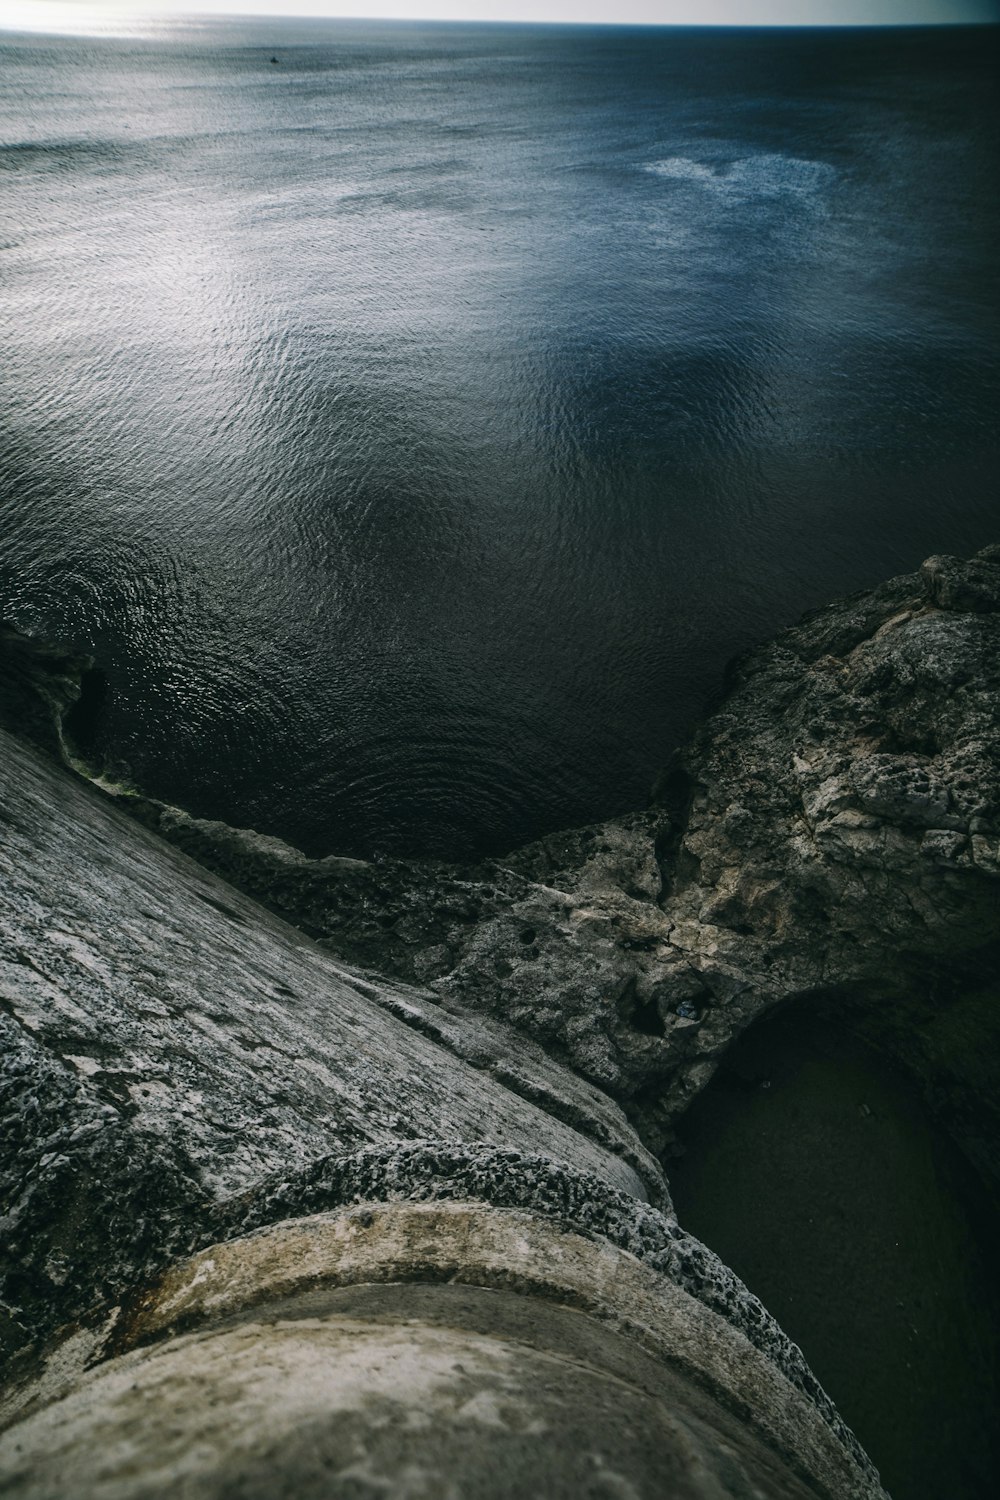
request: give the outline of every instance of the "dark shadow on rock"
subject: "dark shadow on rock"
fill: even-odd
[[[802,1001],[755,1024],[732,1046],[714,1079],[678,1124],[684,1154],[671,1165],[671,1186],[680,1219],[741,1275],[799,1345],[877,1465],[892,1500],[983,1500],[996,1493],[998,1392],[995,1359],[1000,1312],[994,1274],[1000,1251],[1000,1222],[971,1166],[931,1120],[914,1087],[892,1065],[845,1029],[843,1011]]]

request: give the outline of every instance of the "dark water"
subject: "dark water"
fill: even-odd
[[[717,681],[726,657],[832,596],[915,566],[930,551],[968,552],[997,537],[997,315],[991,281],[996,239],[996,28],[890,32],[662,31],[281,22],[214,24],[130,40],[0,39],[0,149],[3,407],[0,419],[0,609],[21,626],[95,649],[111,678],[100,740],[144,785],[198,810],[282,833],[314,850],[501,848],[545,829],[642,804],[651,778]]]

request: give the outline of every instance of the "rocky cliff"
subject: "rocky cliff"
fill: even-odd
[[[349,960],[423,987],[420,1024],[447,1039],[454,1007],[509,1025],[618,1102],[653,1152],[669,1151],[676,1117],[707,1080],[733,1038],[774,1007],[796,1001],[830,1010],[908,1069],[938,1116],[987,1180],[1000,1184],[1000,1097],[995,1087],[1000,1017],[1000,546],[965,562],[940,556],[870,592],[831,605],[731,666],[723,700],[661,777],[650,809],[598,826],[560,833],[476,869],[397,861],[311,860],[277,842],[135,798],[130,809],[171,840]]]
[[[71,739],[92,679],[87,662],[4,631],[0,683],[0,799],[0,1164],[6,1345],[16,1353],[0,1461],[16,1495],[50,1495],[111,1422],[119,1467],[86,1480],[86,1495],[112,1494],[134,1451],[137,1390],[180,1390],[142,1463],[158,1474],[177,1432],[230,1454],[199,1469],[191,1494],[221,1495],[244,1437],[287,1389],[293,1405],[241,1493],[297,1492],[302,1428],[326,1421],[312,1397],[314,1360],[359,1360],[375,1404],[410,1399],[382,1388],[383,1326],[405,1320],[405,1307],[343,1301],[349,1283],[446,1282],[540,1298],[535,1337],[541,1362],[577,1358],[560,1306],[596,1319],[586,1380],[603,1381],[601,1341],[635,1340],[661,1373],[638,1376],[616,1344],[621,1377],[686,1414],[679,1430],[616,1479],[652,1495],[664,1451],[674,1453],[679,1494],[879,1494],[874,1473],[796,1349],[732,1273],[676,1223],[664,1178],[678,1117],[743,1030],[782,1004],[812,1005],[894,1056],[986,1181],[996,1183],[1000,911],[1000,547],[963,564],[949,557],[822,611],[732,666],[724,698],[663,776],[648,809],[595,827],[568,831],[474,868],[384,860],[310,859],[281,843],[83,779]],[[523,1444],[533,1366],[516,1401],[477,1339],[497,1337],[528,1370],[524,1316],[513,1303],[494,1326],[473,1297],[456,1316],[426,1293],[414,1390],[444,1358],[457,1465],[483,1424]],[[205,1438],[198,1379],[217,1391],[242,1359],[235,1436]],[[345,1394],[337,1427],[400,1474],[417,1450],[387,1453]],[[550,1483],[569,1484],[581,1438],[567,1438]],[[288,1373],[262,1396],[254,1350]],[[608,1389],[586,1385],[587,1410],[613,1407]],[[501,1386],[521,1415],[495,1420]],[[480,1362],[481,1384],[451,1376]],[[459,1353],[438,1333],[464,1328]]]
[[[506,1018],[402,981],[363,976],[125,814],[137,799],[115,797],[75,772],[62,725],[87,664],[5,632],[4,709],[24,739],[0,729],[0,1282],[8,1366],[0,1410],[0,1476],[7,1494],[58,1500],[71,1472],[79,1496],[230,1495],[436,1495],[474,1481],[477,1494],[512,1497],[541,1472],[547,1493],[657,1494],[668,1470],[679,1495],[879,1496],[877,1475],[796,1348],[731,1271],[675,1221],[661,1167],[613,1099]],[[236,840],[291,869],[300,859],[261,840]],[[390,1283],[415,1287],[404,1298],[378,1290]]]

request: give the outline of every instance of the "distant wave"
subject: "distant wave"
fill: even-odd
[[[696,184],[718,196],[742,202],[752,198],[791,195],[808,200],[831,185],[837,174],[835,168],[824,162],[770,153],[762,153],[726,161],[704,161],[678,156],[670,157],[644,164],[644,169],[660,177]]]

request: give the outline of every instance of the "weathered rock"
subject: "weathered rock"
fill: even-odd
[[[181,1492],[190,1496],[470,1495],[509,1500],[525,1494],[659,1497],[706,1500],[757,1495],[878,1500],[882,1493],[862,1454],[740,1332],[628,1253],[527,1213],[466,1202],[375,1204],[297,1219],[207,1250],[170,1270],[105,1336],[117,1357],[91,1366],[97,1347],[78,1336],[54,1354],[38,1381],[7,1404],[19,1418],[0,1439],[0,1470],[6,1494],[28,1500],[61,1500],[71,1472],[76,1493],[98,1500]]]
[[[266,1333],[254,1338],[258,1357],[214,1344],[194,1384],[157,1355],[153,1363],[174,1390],[161,1424],[135,1426],[137,1396],[119,1402],[114,1368],[78,1384],[85,1366],[100,1367],[115,1350],[123,1303],[131,1328],[158,1275],[197,1246],[236,1239],[249,1229],[351,1203],[478,1202],[491,1214],[513,1208],[558,1236],[571,1230],[645,1260],[653,1284],[676,1289],[756,1351],[777,1380],[774,1417],[796,1391],[828,1435],[825,1452],[852,1480],[831,1493],[877,1495],[874,1474],[795,1348],[737,1279],[668,1215],[641,1201],[646,1184],[625,1161],[404,1025],[355,987],[329,956],[136,825],[95,791],[0,731],[4,763],[0,907],[0,1192],[4,1215],[0,1263],[9,1347],[23,1350],[11,1369],[12,1416],[59,1396],[59,1408],[18,1421],[0,1458],[5,1490],[26,1495],[54,1494],[71,1466],[81,1496],[155,1494],[165,1472],[187,1476],[196,1493],[219,1495],[259,1427],[256,1402],[278,1411],[278,1393],[257,1385],[261,1367],[285,1369]],[[297,1406],[254,1465],[257,1488],[306,1484],[293,1455],[317,1422],[335,1447],[347,1439],[333,1394],[306,1413]],[[382,1345],[310,1335],[309,1380],[347,1358],[362,1388],[377,1394]],[[181,1432],[201,1454],[204,1381],[229,1407],[214,1461],[189,1473],[170,1434]],[[554,1474],[572,1480],[577,1419],[553,1406],[564,1436],[551,1448]],[[475,1279],[468,1245],[458,1236],[439,1245],[451,1280]],[[409,1376],[419,1406],[428,1336],[408,1328]],[[543,1078],[547,1095],[586,1098],[587,1088],[549,1062]],[[582,1375],[578,1396],[591,1424],[611,1396]],[[749,1473],[769,1473],[773,1463],[750,1431],[742,1439]],[[705,1432],[706,1451],[725,1472],[727,1418]],[[449,1457],[450,1428],[440,1413],[442,1463],[466,1464],[464,1426]],[[60,1323],[72,1325],[47,1358],[41,1386],[32,1383],[39,1349]],[[128,1374],[127,1390],[160,1391],[162,1378],[143,1366]],[[473,1357],[475,1341],[455,1334],[445,1352],[452,1363]],[[703,1465],[677,1437],[693,1498]],[[798,1481],[779,1466],[774,1493],[799,1494]],[[631,1153],[659,1187],[658,1169],[634,1142]],[[653,1449],[639,1465],[643,1492],[653,1483]],[[247,1386],[224,1373],[245,1354]],[[653,1409],[667,1453],[674,1428]],[[480,1386],[463,1378],[455,1389],[475,1401]],[[525,1355],[524,1392],[540,1373]],[[513,1062],[529,1075],[537,1063],[514,1052]],[[300,1379],[290,1367],[278,1384]]]
[[[411,1024],[434,1006],[421,995],[361,981],[302,937],[129,820],[107,799],[0,730],[4,786],[0,807],[0,1155],[4,1232],[0,1254],[12,1316],[34,1332],[77,1314],[145,1266],[185,1245],[208,1205],[337,1151],[416,1138],[488,1142],[546,1153],[639,1196],[666,1197],[661,1171],[611,1102],[511,1034],[508,1045],[485,1025],[478,1067],[453,1056]],[[452,1015],[441,1026],[462,1029]]]
[[[349,960],[425,985],[436,996],[509,1024],[621,1103],[652,1150],[668,1148],[674,1119],[709,1077],[732,1038],[775,1005],[794,999],[834,1007],[850,1023],[909,1067],[937,1112],[983,1173],[996,1175],[1000,1154],[1000,1112],[981,1091],[996,1074],[1000,927],[1000,547],[972,559],[930,558],[921,571],[829,607],[731,666],[726,698],[663,775],[651,811],[554,836],[476,869],[397,861],[310,860],[271,841],[132,798],[134,813]]]
[[[825,609],[735,665],[726,699],[662,782],[661,795],[685,804],[682,826],[663,864],[670,881],[662,909],[672,924],[671,942],[689,953],[713,997],[700,1030],[708,1059],[740,1028],[772,1006],[795,997],[831,1008],[910,1066],[941,1115],[984,1174],[997,1173],[1000,1119],[990,1098],[975,1098],[983,1068],[995,1069],[1000,1041],[1000,885],[1000,612],[1000,551],[991,548],[968,564],[934,558],[917,574]],[[696,1062],[678,1082],[681,1097],[702,1078]],[[981,1061],[968,1068],[970,1027]]]
[[[732,667],[726,698],[664,775],[650,811],[556,836],[474,869],[402,861],[312,860],[263,835],[229,829],[132,795],[111,802],[4,737],[7,800],[3,806],[5,1059],[6,1284],[14,1343],[75,1317],[94,1359],[107,1356],[97,1324],[183,1254],[275,1223],[360,1202],[477,1202],[556,1222],[628,1253],[738,1331],[804,1396],[848,1453],[852,1443],[795,1350],[731,1273],[642,1195],[667,1205],[662,1175],[621,1111],[655,1152],[669,1146],[674,1118],[707,1080],[729,1043],[758,1016],[789,1000],[826,1008],[903,1062],[986,1178],[1000,1161],[996,1073],[1000,987],[1000,548],[964,563],[948,558],[818,613]],[[22,652],[8,704],[24,704],[32,671],[54,665],[58,682],[29,713],[33,739],[66,756],[59,717],[80,664]],[[139,819],[306,932],[298,935],[134,824]]]
[[[217,1264],[244,1266],[263,1230],[283,1289],[271,1309],[285,1319],[301,1231],[270,1227],[362,1203],[358,1226],[377,1225],[356,1276],[379,1282],[403,1203],[410,1218],[401,1243],[413,1254],[419,1203],[437,1226],[414,1278],[529,1290],[537,1283],[598,1308],[602,1279],[566,1284],[567,1268],[580,1260],[611,1269],[605,1300],[640,1276],[654,1333],[660,1306],[673,1307],[672,1344],[700,1350],[692,1388],[660,1374],[688,1416],[670,1416],[668,1399],[628,1391],[659,1435],[634,1461],[638,1493],[656,1493],[658,1456],[675,1467],[679,1493],[741,1495],[765,1482],[774,1494],[880,1495],[876,1475],[801,1357],[759,1303],[707,1248],[683,1233],[669,1209],[662,1173],[613,1102],[502,1019],[483,1019],[427,991],[361,977],[123,814],[113,799],[0,729],[0,1202],[4,1216],[0,1268],[8,1347],[16,1351],[6,1396],[13,1425],[0,1460],[6,1490],[25,1495],[53,1494],[71,1468],[80,1496],[143,1495],[176,1478],[207,1497],[229,1493],[234,1472],[250,1493],[312,1492],[298,1456],[313,1441],[330,1457],[371,1433],[335,1395],[337,1361],[354,1360],[361,1389],[378,1405],[385,1339],[345,1331],[326,1307],[289,1366],[285,1357],[298,1337],[207,1331],[196,1355],[188,1345],[116,1361],[117,1350],[160,1331],[149,1319],[186,1277],[181,1258],[202,1248],[185,1285],[207,1290]],[[598,1365],[571,1373],[547,1345],[541,1363],[522,1349],[520,1410],[543,1373],[577,1396],[541,1404],[562,1435],[551,1447],[553,1484],[572,1488],[582,1433],[598,1429],[601,1462],[625,1462],[614,1418],[617,1384]],[[449,1399],[491,1402],[496,1394],[473,1327],[445,1338]],[[428,1319],[403,1334],[417,1409],[441,1343]],[[480,1419],[453,1424],[437,1411],[445,1473],[476,1470],[468,1449]],[[650,893],[658,877],[645,852],[640,869],[621,830],[610,830],[619,872]],[[480,1223],[515,1228],[485,1283],[476,1236]],[[513,1494],[535,1452],[515,1443],[502,1493]],[[137,1423],[137,1412],[166,1389],[163,1422]],[[298,870],[300,859],[257,840],[257,856]],[[416,1448],[375,1446],[392,1473]],[[265,1422],[268,1439],[245,1473],[239,1466]],[[227,1408],[205,1428],[205,1389]],[[314,1399],[281,1407],[281,1396],[314,1388]],[[552,1306],[535,1321],[554,1330],[564,1315]],[[530,902],[547,888],[515,873]],[[586,874],[578,875],[580,900],[594,899]],[[476,1366],[471,1381],[456,1366],[466,1357]]]
[[[274,840],[190,816],[180,810],[130,796],[121,803],[132,815],[297,925],[342,959],[421,987],[443,1008],[508,1026],[627,1107],[641,1087],[662,1076],[663,1034],[675,1030],[674,1048],[682,1052],[690,1025],[660,1002],[667,970],[672,970],[676,1005],[682,996],[700,994],[699,978],[665,945],[666,927],[656,900],[662,882],[654,848],[669,823],[661,813],[640,813],[594,828],[574,830],[517,853],[501,864],[462,868],[420,861],[311,860]],[[456,1033],[445,1041],[462,1055],[462,1038]]]
[[[0,731],[4,760],[0,905],[0,1188],[5,1218],[0,1266],[13,1346],[106,1307],[173,1258],[201,1243],[286,1217],[365,1198],[478,1198],[559,1218],[638,1252],[748,1332],[805,1388],[811,1380],[798,1354],[735,1277],[672,1221],[637,1203],[648,1190],[665,1202],[661,1173],[607,1101],[597,1101],[615,1128],[614,1144],[644,1170],[644,1179],[623,1159],[523,1097],[529,1079],[542,1102],[589,1119],[590,1088],[535,1052],[519,1054],[516,1033],[504,1066],[523,1086],[512,1093],[488,1067],[475,1069],[398,1020],[373,984],[358,981],[309,942],[130,821],[110,802]],[[417,1007],[422,998],[389,986],[397,1006]]]

